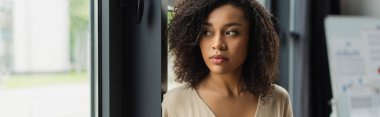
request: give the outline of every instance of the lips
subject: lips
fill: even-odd
[[[220,64],[229,60],[228,58],[222,55],[214,55],[210,57],[211,62],[215,64]]]

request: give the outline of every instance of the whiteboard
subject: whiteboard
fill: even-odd
[[[380,117],[380,19],[367,17],[349,16],[328,16],[325,20],[325,30],[330,74],[333,91],[333,98],[332,103],[334,116],[343,117]]]

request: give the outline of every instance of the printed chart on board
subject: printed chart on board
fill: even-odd
[[[326,40],[328,55],[330,74],[333,91],[333,109],[338,117],[380,117],[380,19],[364,17],[342,16],[330,16],[325,19]]]

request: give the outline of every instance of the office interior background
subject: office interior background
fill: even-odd
[[[181,84],[175,83],[172,67],[172,57],[167,51],[166,39],[165,35],[168,21],[170,21],[174,4],[181,0],[39,0],[0,0],[0,117],[110,117],[131,116],[146,117],[161,116],[161,96],[167,91]],[[278,84],[284,87],[289,92],[295,117],[342,117],[343,113],[338,113],[336,98],[333,97],[333,88],[331,68],[329,57],[326,30],[326,18],[330,16],[355,17],[380,20],[380,0],[257,0],[278,19],[276,25],[280,38],[280,69]],[[380,101],[371,104],[375,108],[370,111],[368,117],[380,117]],[[343,28],[350,28],[352,24],[348,23]],[[136,108],[131,111],[125,111],[130,107]]]

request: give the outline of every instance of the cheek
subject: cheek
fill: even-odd
[[[241,46],[239,50],[238,51],[240,52],[236,52],[239,54],[236,56],[239,56],[239,58],[243,63],[245,61],[247,54],[248,49],[247,46]]]
[[[201,40],[199,44],[199,48],[200,48],[203,59],[205,59],[206,56],[207,58],[207,49],[208,51],[207,46],[207,42],[206,42],[203,40]]]
[[[245,60],[247,55],[248,49],[248,41],[242,41],[237,43],[236,42],[235,48],[233,52],[235,55],[234,55],[237,59],[239,63],[243,63]]]

